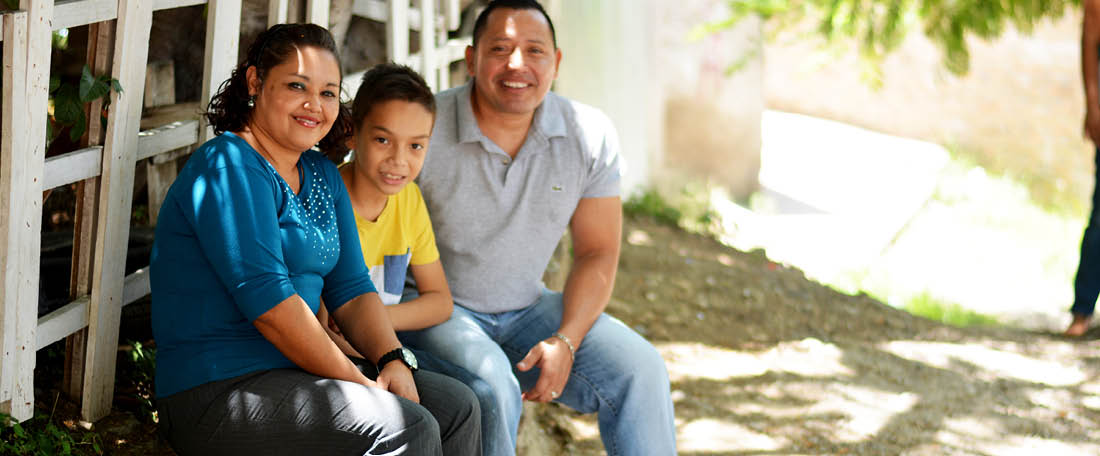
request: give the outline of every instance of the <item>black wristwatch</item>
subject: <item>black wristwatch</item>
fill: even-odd
[[[404,347],[400,347],[398,348],[386,353],[378,360],[377,367],[380,372],[385,365],[392,361],[399,360],[405,364],[412,372],[416,372],[418,369],[418,365],[417,360],[412,351]]]

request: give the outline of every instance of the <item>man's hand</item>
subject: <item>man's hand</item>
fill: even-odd
[[[388,362],[381,370],[377,378],[377,383],[379,387],[414,402],[419,403],[419,397],[412,374],[409,368],[400,362]]]
[[[540,374],[535,386],[522,394],[522,399],[537,402],[547,402],[559,398],[568,380],[573,364],[573,358],[568,347],[556,337],[551,337],[542,341],[532,348],[527,354],[517,365],[518,370],[526,372],[536,366],[540,368]]]
[[[1100,147],[1100,110],[1096,109],[1088,109],[1085,116],[1084,129],[1085,136],[1089,138],[1097,147]]]

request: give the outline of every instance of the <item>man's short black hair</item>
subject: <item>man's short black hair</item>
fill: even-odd
[[[473,45],[476,49],[480,36],[482,35],[487,24],[488,18],[491,12],[497,9],[503,8],[520,10],[531,9],[536,10],[543,15],[550,29],[553,44],[555,49],[557,48],[556,41],[556,32],[552,21],[548,14],[540,3],[535,0],[492,0],[482,11],[477,18],[473,30]]]

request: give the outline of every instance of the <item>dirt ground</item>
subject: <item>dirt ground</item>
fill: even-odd
[[[742,253],[711,240],[644,219],[627,217],[622,256],[614,297],[608,311],[651,340],[666,359],[671,378],[680,452],[685,455],[826,454],[956,454],[989,455],[1020,454],[1100,454],[1100,330],[1094,329],[1081,341],[1006,328],[953,328],[897,310],[864,295],[848,296],[806,279],[800,271],[769,261],[762,252]],[[535,425],[526,424],[521,432],[521,454],[603,454],[594,415],[579,415],[554,405],[528,407]],[[154,425],[133,418],[138,408],[122,379],[115,413],[94,425],[108,454],[173,454],[155,438]],[[75,427],[75,407],[61,399],[54,415]],[[56,393],[44,387],[37,396],[40,407],[48,414]]]

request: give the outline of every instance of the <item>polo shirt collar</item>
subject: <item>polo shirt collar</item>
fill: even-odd
[[[568,136],[563,115],[553,115],[561,110],[556,104],[563,100],[549,92],[534,113],[533,125],[533,131],[545,138],[560,137]],[[473,83],[472,78],[459,91],[457,95],[457,115],[459,142],[479,142],[484,136],[478,125],[472,109],[471,99]]]

